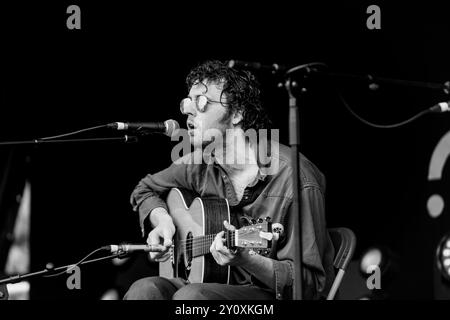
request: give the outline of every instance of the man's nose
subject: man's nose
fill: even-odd
[[[197,111],[196,110],[194,101],[193,101],[189,99],[188,101],[183,101],[181,106],[180,107],[181,113],[185,115],[190,115],[195,116]]]

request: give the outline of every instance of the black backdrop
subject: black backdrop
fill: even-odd
[[[21,2],[1,6],[2,35],[1,92],[2,123],[0,135],[2,141],[43,137],[116,121],[160,121],[172,118],[184,123],[178,111],[179,100],[186,94],[184,76],[191,67],[206,59],[238,59],[293,65],[316,61],[326,62],[333,71],[442,83],[450,79],[450,64],[446,47],[450,27],[444,8],[425,3],[377,3],[381,9],[381,30],[368,30],[366,9],[372,2],[343,2],[307,4],[302,1],[227,3],[163,4],[101,1]],[[444,195],[449,186],[448,169],[443,171],[442,181],[432,183],[427,180],[430,157],[438,141],[446,132],[450,123],[448,115],[430,115],[399,129],[382,130],[368,127],[351,116],[334,93],[334,88],[339,87],[354,110],[373,122],[390,123],[403,120],[445,98],[443,91],[382,86],[376,91],[369,91],[367,84],[338,80],[329,85],[316,81],[301,101],[301,151],[318,165],[327,177],[327,214],[329,226],[349,226],[358,236],[357,258],[369,245],[384,244],[400,256],[401,271],[391,292],[393,298],[433,298],[433,256],[438,239],[450,228],[448,211],[437,219],[429,218],[426,208],[427,197],[438,189]],[[164,137],[157,136],[138,144],[81,144],[44,146],[29,149],[32,187],[32,270],[40,270],[50,261],[57,265],[75,262],[93,249],[105,244],[141,240],[136,217],[129,205],[129,195],[140,178],[147,173],[162,169],[170,163],[171,142]],[[82,290],[66,290],[65,278],[35,280],[32,286],[32,297],[37,299],[96,298],[114,283],[118,268],[106,261],[82,269]],[[285,92],[277,87],[277,78],[262,73],[257,75],[264,89],[264,101],[276,127],[281,129],[281,141],[287,144],[288,104]],[[72,3],[81,7],[81,30],[68,30],[66,9]],[[98,131],[95,136],[112,136],[109,131]],[[149,265],[142,273],[154,273],[154,266]]]

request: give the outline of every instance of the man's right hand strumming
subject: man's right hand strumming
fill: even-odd
[[[170,249],[175,232],[175,226],[171,217],[168,213],[166,209],[162,208],[155,208],[150,214],[150,219],[151,223],[154,227],[147,237],[147,244],[152,245],[157,245],[161,244],[166,248],[161,252],[150,252],[150,258],[152,261],[161,262],[166,261],[170,256]]]

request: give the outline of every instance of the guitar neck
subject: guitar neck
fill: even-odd
[[[210,253],[210,246],[214,241],[216,234],[210,234],[212,235],[198,236],[191,239],[193,241],[187,241],[183,242],[182,250],[184,251],[188,250],[192,247],[192,253],[193,257],[201,256]],[[233,231],[226,231],[225,235],[226,239],[225,246],[228,246],[229,243],[234,244],[235,234]]]

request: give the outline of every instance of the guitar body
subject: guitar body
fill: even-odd
[[[224,229],[223,224],[224,220],[230,221],[230,213],[227,199],[213,198],[202,199],[198,197],[190,201],[193,197],[186,191],[174,188],[170,191],[166,200],[170,214],[176,227],[176,231],[172,255],[173,258],[159,264],[159,275],[166,278],[173,278],[180,277],[190,281],[192,283],[201,283],[214,282],[228,284],[230,279],[230,271],[228,266],[221,266],[216,263],[213,257],[209,252],[209,248],[215,235]]]

